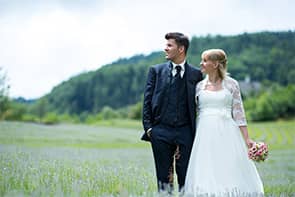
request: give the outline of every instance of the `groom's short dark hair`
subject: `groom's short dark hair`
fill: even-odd
[[[174,39],[176,42],[178,46],[184,46],[185,51],[185,55],[186,54],[189,47],[189,38],[185,35],[183,33],[177,32],[170,32],[166,34],[165,37],[166,40],[170,39]]]

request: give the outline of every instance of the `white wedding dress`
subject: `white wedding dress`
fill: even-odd
[[[248,158],[246,145],[239,127],[240,126],[247,125],[239,88],[237,81],[227,76],[222,83],[222,90],[214,91],[205,90],[205,85],[208,79],[207,77],[197,85],[196,96],[198,115],[196,135],[193,146],[189,163],[184,190],[185,196],[212,196],[216,197],[223,196],[237,197],[244,196],[263,196],[264,192],[262,182],[257,171],[255,164]]]

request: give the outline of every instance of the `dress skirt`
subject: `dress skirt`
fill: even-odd
[[[184,191],[186,196],[247,196],[263,196],[263,186],[255,165],[253,161],[248,158],[247,150],[248,150],[240,130],[234,120],[230,117],[230,113],[220,110],[206,110],[206,114],[201,112],[198,118],[196,137],[194,141],[187,173]]]

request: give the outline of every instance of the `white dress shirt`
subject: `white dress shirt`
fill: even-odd
[[[172,62],[173,68],[172,67],[172,72],[173,78],[175,76],[177,72],[176,67],[177,65],[181,66],[181,68],[180,75],[182,79],[185,71],[185,66],[184,68],[185,61],[183,61],[183,62],[179,64],[174,64],[176,63]]]

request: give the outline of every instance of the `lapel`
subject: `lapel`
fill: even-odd
[[[169,93],[170,85],[172,77],[172,64],[169,60],[163,67],[160,75],[161,75],[160,77],[163,84],[162,85],[163,89],[164,90],[160,91],[159,97],[160,105],[161,106],[165,109],[166,109],[168,103],[167,101],[163,101],[169,97],[165,94]]]
[[[190,107],[188,108],[192,108],[191,107],[192,98],[194,98],[194,88],[196,87],[192,87],[192,84],[190,83],[191,73],[191,69],[189,65],[187,64],[189,63],[185,63],[185,74],[184,72],[186,83],[186,87],[187,93],[188,103]]]
[[[190,67],[188,64],[189,63],[185,63],[184,67],[185,65],[185,74],[184,72],[186,83],[187,88],[189,85],[189,81],[191,72]]]
[[[169,62],[171,61],[167,62],[164,68],[163,75],[163,79],[165,79],[165,89],[167,89],[167,86],[168,88],[171,82],[172,76],[172,70],[173,66],[171,62]]]

